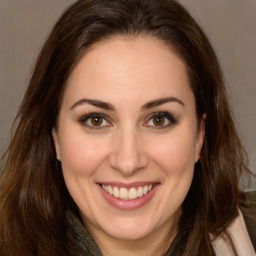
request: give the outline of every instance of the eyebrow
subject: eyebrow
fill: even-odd
[[[112,104],[98,100],[90,99],[86,99],[84,98],[79,100],[72,105],[70,109],[72,110],[78,106],[86,104],[89,104],[93,106],[107,110],[114,111],[115,109],[115,108]],[[185,105],[181,100],[175,97],[165,97],[167,98],[162,98],[151,101],[143,105],[141,109],[143,110],[147,110],[161,105],[167,103],[171,102],[175,102],[180,104],[183,106]]]
[[[107,110],[114,111],[115,109],[116,108],[112,105],[108,103],[102,101],[91,99],[83,99],[85,98],[82,99],[78,101],[74,104],[72,105],[71,110],[72,110],[76,107],[87,103],[88,104],[89,104],[93,106]]]
[[[166,103],[173,102],[181,104],[183,106],[185,106],[185,104],[179,99],[175,97],[165,97],[167,98],[162,98],[151,101],[147,103],[142,106],[142,110],[147,110],[161,105]]]

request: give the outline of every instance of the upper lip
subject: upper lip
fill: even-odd
[[[147,181],[143,182],[141,181],[129,183],[118,182],[114,182],[113,181],[109,182],[98,182],[98,184],[109,185],[113,187],[123,187],[128,189],[133,188],[139,187],[142,186],[142,187],[148,185],[152,185],[159,184],[159,182],[151,181]]]

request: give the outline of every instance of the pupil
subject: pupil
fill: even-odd
[[[154,117],[153,121],[156,126],[162,126],[164,123],[164,118],[160,116],[156,116],[158,117]]]
[[[102,123],[102,117],[93,117],[91,121],[92,125],[97,126],[101,125]]]

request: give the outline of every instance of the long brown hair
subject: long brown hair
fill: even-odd
[[[185,8],[173,0],[79,0],[67,9],[53,28],[39,55],[26,93],[15,120],[11,141],[4,157],[0,188],[0,252],[1,256],[60,255],[69,255],[67,245],[65,212],[73,203],[64,183],[60,165],[56,161],[55,152],[51,134],[56,121],[67,79],[82,55],[88,47],[97,42],[116,35],[135,36],[143,34],[157,38],[174,47],[186,64],[191,88],[195,96],[198,121],[205,112],[207,116],[205,126],[206,133],[200,162],[195,165],[195,172],[191,188],[183,204],[183,213],[179,223],[179,231],[169,250],[170,255],[214,255],[209,232],[215,237],[223,233],[238,213],[239,193],[238,181],[241,175],[249,172],[247,168],[247,157],[237,134],[228,102],[221,69],[213,49],[204,33]]]

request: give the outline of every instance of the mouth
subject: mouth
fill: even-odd
[[[104,199],[111,205],[116,208],[120,210],[135,210],[140,208],[149,203],[152,199],[156,193],[161,184],[156,182],[136,182],[128,184],[117,182],[109,182],[107,183],[98,183],[101,193]]]
[[[154,188],[156,184],[153,184],[152,182],[152,184],[140,186],[135,186],[128,188],[120,186],[114,186],[105,184],[101,184],[101,188],[110,195],[116,198],[118,198],[122,200],[134,200],[138,198],[140,198],[146,195]]]

